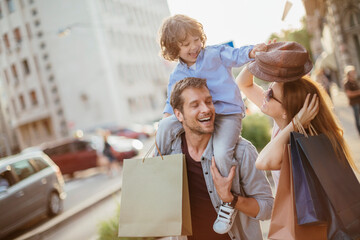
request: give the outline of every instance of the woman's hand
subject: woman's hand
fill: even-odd
[[[306,98],[303,106],[301,109],[297,114],[298,117],[301,124],[306,128],[309,126],[310,122],[314,119],[317,114],[319,110],[319,100],[316,94],[314,94],[310,102],[310,95],[312,94],[308,94]]]

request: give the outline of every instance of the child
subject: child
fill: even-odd
[[[238,48],[234,48],[223,45],[205,46],[206,36],[203,30],[202,24],[191,18],[184,15],[175,15],[165,20],[160,31],[160,38],[161,54],[168,61],[180,61],[170,76],[167,94],[168,96],[164,112],[164,118],[161,122],[160,127],[165,128],[167,137],[171,139],[182,129],[182,125],[173,114],[173,110],[169,101],[173,85],[178,81],[188,77],[192,77],[205,78],[213,100],[216,112],[214,138],[214,152],[216,164],[222,176],[228,176],[231,167],[235,161],[233,157],[236,143],[239,137],[241,130],[241,123],[245,113],[244,104],[242,100],[240,92],[236,84],[231,71],[232,67],[238,67],[254,59],[256,51],[266,50],[266,45],[262,44],[254,46],[245,46]],[[214,231],[221,234],[227,233],[230,229],[237,211],[227,203],[223,203],[218,212],[218,216],[213,226]],[[160,152],[166,152],[164,143],[159,143]]]

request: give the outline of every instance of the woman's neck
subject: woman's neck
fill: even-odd
[[[285,120],[281,118],[279,119],[274,119],[276,123],[279,127],[281,130],[285,128],[288,124],[287,120]]]

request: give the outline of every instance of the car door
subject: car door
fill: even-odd
[[[34,157],[29,160],[29,161],[36,171],[36,179],[34,179],[34,180],[36,187],[34,194],[36,194],[36,196],[43,196],[39,198],[38,198],[37,202],[34,204],[36,204],[36,208],[42,208],[46,210],[48,196],[55,178],[55,175],[49,164],[41,158],[39,157]]]
[[[6,184],[1,184],[0,191],[0,236],[4,235],[4,233],[9,231],[15,225],[18,220],[13,214],[20,215],[16,206],[17,203],[14,202],[14,195],[16,194],[14,188],[15,180],[13,175],[12,174],[11,170],[10,165],[8,165],[1,169],[0,170],[0,177],[8,182],[8,186],[6,188]]]
[[[25,221],[31,219],[42,211],[41,200],[46,197],[41,194],[41,178],[37,175],[35,170],[28,160],[29,159],[25,159],[11,164],[11,167],[18,179],[18,182],[14,186],[16,191],[13,197],[14,203],[17,202],[16,206],[18,214],[13,217],[19,218],[21,217]]]

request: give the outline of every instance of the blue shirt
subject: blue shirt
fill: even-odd
[[[238,87],[235,82],[232,72],[232,67],[239,67],[250,61],[249,54],[253,47],[252,45],[238,48],[234,48],[224,45],[213,45],[201,50],[194,65],[188,68],[187,64],[180,61],[170,76],[167,92],[167,99],[164,113],[168,113],[173,114],[173,110],[170,104],[170,98],[173,85],[177,82],[187,77],[194,77],[207,79],[207,85],[211,93],[216,113],[226,115],[231,114],[244,113],[245,111],[244,104]]]

